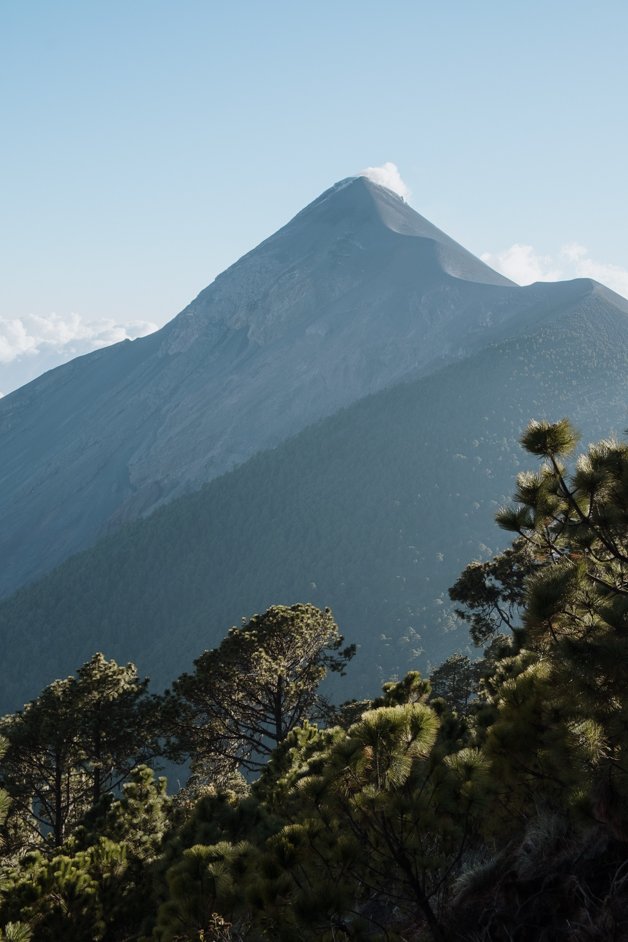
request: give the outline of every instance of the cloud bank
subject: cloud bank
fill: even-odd
[[[132,321],[124,324],[108,318],[94,319],[85,318],[75,313],[64,315],[53,313],[47,316],[31,315],[19,317],[0,317],[0,390],[5,393],[29,381],[41,373],[75,357],[126,339],[134,339],[157,330],[157,325],[148,321]]]
[[[481,256],[481,260],[519,284],[525,285],[538,281],[553,281],[581,277],[588,277],[600,282],[628,299],[628,270],[616,265],[600,262],[592,258],[585,246],[575,242],[563,245],[556,255],[542,255],[531,245],[516,243],[506,249],[496,253],[485,252]]]
[[[409,189],[403,180],[396,165],[391,162],[387,162],[379,167],[369,167],[359,172],[359,176],[366,177],[375,183],[385,187],[405,199],[409,197],[410,193]]]
[[[147,321],[138,321],[125,324],[120,324],[111,319],[87,320],[74,313],[64,316],[53,313],[46,317],[35,315],[12,318],[0,317],[0,363],[9,363],[23,356],[36,356],[45,351],[67,354],[69,357],[127,339],[134,339],[156,330],[156,325]]]

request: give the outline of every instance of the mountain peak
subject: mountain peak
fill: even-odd
[[[324,191],[313,201],[305,207],[306,210],[337,196],[343,191],[347,191],[344,195],[354,199],[360,199],[361,194],[365,193],[377,194],[378,191],[383,191],[389,194],[402,203],[405,203],[405,199],[394,190],[372,179],[363,173],[347,177],[338,181]]]
[[[117,345],[69,363],[0,401],[0,442],[7,459],[0,471],[0,556],[8,561],[0,575],[0,592],[25,582],[123,521],[144,514],[166,500],[199,486],[265,448],[270,448],[314,422],[370,394],[460,360],[497,340],[580,304],[581,286],[516,286],[477,259],[381,183],[360,175],[336,182],[283,227],[226,270],[162,330],[132,343]],[[605,301],[614,318],[616,305]]]
[[[288,271],[294,271],[309,267],[315,256],[321,261],[332,253],[339,267],[344,258],[346,266],[352,258],[360,270],[365,255],[372,255],[367,268],[380,268],[389,253],[407,255],[407,267],[414,267],[419,280],[450,277],[483,285],[513,286],[513,282],[489,267],[417,212],[396,192],[364,175],[356,175],[342,179],[331,186],[300,211],[285,225],[219,276],[184,312],[189,315],[197,309],[197,302],[235,277],[241,285],[243,270],[252,267],[257,274],[263,266],[268,274],[268,265],[280,278]]]
[[[285,225],[217,277],[164,330],[165,352],[178,354],[190,348],[204,333],[224,327],[261,346],[294,330],[329,330],[329,324],[351,312],[351,318],[366,319],[366,311],[373,308],[373,319],[381,321],[384,310],[396,320],[419,305],[419,298],[452,282],[469,282],[479,287],[514,287],[512,282],[483,263],[413,209],[400,195],[362,174],[339,180],[305,207]],[[463,335],[469,324],[462,324]]]

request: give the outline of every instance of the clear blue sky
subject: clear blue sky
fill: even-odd
[[[221,270],[279,226],[332,182],[368,166],[394,160],[410,189],[413,206],[476,253],[496,253],[519,241],[551,256],[566,242],[583,243],[598,262],[628,268],[628,5],[625,1],[519,0],[390,0],[383,2],[272,0],[1,0],[0,11],[2,164],[0,318],[75,312],[86,318],[146,319],[160,324],[178,311]]]

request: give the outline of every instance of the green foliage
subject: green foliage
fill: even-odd
[[[172,801],[167,794],[167,783],[165,777],[155,778],[154,773],[149,767],[142,765],[133,769],[118,798],[109,792],[85,817],[73,837],[73,844],[78,847],[88,847],[103,836],[119,844],[124,844],[130,858],[146,861],[154,858],[169,827]]]
[[[480,680],[484,666],[482,661],[472,661],[467,655],[456,653],[448,658],[438,667],[433,671],[430,677],[431,693],[434,698],[442,698],[450,709],[454,710],[460,714],[466,713],[472,700],[477,696]]]
[[[195,673],[182,675],[174,685],[170,703],[170,713],[181,751],[191,754],[193,771],[201,760],[212,770],[212,760],[220,772],[240,765],[249,770],[261,768],[274,748],[305,718],[319,715],[325,706],[317,688],[329,670],[342,673],[355,650],[354,646],[341,649],[343,640],[329,610],[322,611],[311,605],[301,604],[292,606],[274,606],[262,615],[257,615],[240,628],[233,627],[218,648],[204,653],[195,662]]]
[[[139,763],[156,754],[159,723],[158,701],[146,693],[147,681],[139,681],[135,665],[120,666],[98,654],[78,670],[77,676],[55,681],[21,711],[0,719],[0,728],[7,742],[6,753],[0,761],[0,776],[12,799],[12,811],[29,831],[31,846],[61,846],[86,811],[106,793],[115,790]]]
[[[26,705],[23,711],[3,718],[0,722],[0,727],[9,744],[1,764],[2,780],[12,797],[12,814],[17,814],[30,830],[30,839],[34,846],[43,843],[59,847],[68,833],[76,824],[89,805],[91,790],[90,783],[82,764],[84,756],[77,739],[77,715],[73,681],[55,681],[34,701]]]
[[[396,928],[415,922],[429,924],[435,939],[445,938],[442,923],[448,878],[458,869],[486,783],[483,758],[472,748],[450,752],[439,737],[439,717],[423,702],[409,702],[370,710],[346,732],[338,728],[318,737],[307,729],[303,737],[293,737],[283,784],[278,782],[283,810],[293,819],[265,843],[256,862],[257,876],[251,887],[252,898],[261,901],[271,938],[370,938],[381,920]],[[291,783],[292,801],[285,799],[286,782]]]
[[[628,929],[628,773],[628,445],[607,440],[589,448],[569,473],[559,460],[576,440],[567,423],[534,425],[524,438],[529,450],[544,460],[539,471],[518,474],[514,508],[502,516],[518,523],[513,548],[466,569],[451,592],[478,641],[491,643],[480,661],[459,653],[448,657],[425,681],[416,670],[384,685],[381,697],[330,710],[319,700],[318,685],[327,669],[342,671],[348,657],[330,613],[308,605],[276,606],[231,632],[220,647],[199,657],[195,673],[179,678],[168,721],[192,725],[198,777],[215,770],[218,758],[262,771],[254,784],[227,773],[170,801],[147,767],[132,771],[120,794],[109,792],[94,803],[94,756],[93,745],[94,716],[90,701],[72,739],[73,684],[62,680],[44,691],[39,705],[49,756],[61,756],[70,794],[81,795],[91,810],[52,856],[40,851],[8,860],[0,889],[0,922],[6,934],[34,931],[36,941],[91,939],[112,942],[150,937],[156,942],[394,942],[412,939],[439,942],[591,942],[603,938],[624,938]],[[98,664],[87,686],[100,691]],[[338,720],[335,726],[317,727],[316,718]],[[111,754],[118,734],[103,737]]]
[[[278,745],[249,796],[210,794],[198,803],[190,819],[167,847],[166,897],[159,910],[155,940],[198,939],[218,913],[235,939],[373,939],[385,924],[390,939],[401,939],[408,926],[429,924],[434,938],[445,939],[444,916],[450,880],[460,869],[464,853],[477,839],[477,819],[488,789],[484,760],[478,750],[464,744],[450,722],[442,723],[426,702],[430,687],[415,671],[399,682],[385,685],[383,705],[368,709],[351,728],[320,729],[307,722],[295,728]]]
[[[179,942],[183,939],[210,939],[209,930],[212,923],[216,924],[216,915],[219,910],[223,915],[235,909],[241,897],[240,879],[246,868],[246,859],[251,850],[247,843],[235,844],[222,842],[214,845],[196,845],[184,851],[181,857],[169,870],[167,876],[168,900],[160,907],[153,937],[157,942]]]
[[[532,420],[521,437],[521,443],[527,452],[538,456],[555,458],[571,454],[574,450],[580,437],[575,431],[566,417],[558,422],[552,423],[545,421]]]
[[[628,648],[628,444],[610,440],[590,446],[569,474],[558,458],[571,452],[578,438],[565,420],[556,424],[532,423],[522,440],[529,451],[545,460],[538,473],[518,475],[514,507],[499,516],[513,523],[529,562],[519,601],[523,626],[515,632],[516,646],[499,661],[485,685],[486,700],[477,715],[482,750],[496,786],[492,806],[483,826],[485,837],[500,849],[493,861],[461,879],[456,918],[476,924],[484,939],[526,939],[542,925],[542,939],[572,939],[574,926],[579,926],[577,939],[621,938],[625,932],[628,895],[622,878],[627,862]],[[470,596],[470,611],[483,592]]]
[[[382,696],[373,701],[373,708],[393,706],[404,704],[425,702],[429,697],[431,690],[430,682],[422,678],[418,671],[410,671],[399,681],[384,682]]]
[[[0,942],[31,942],[32,935],[29,927],[24,924],[16,922],[7,922],[2,929],[0,926]],[[0,828],[4,825],[10,806],[10,799],[7,793],[4,789],[0,789]],[[6,888],[6,881],[3,873],[4,867],[0,871],[0,894],[4,892]],[[5,754],[7,745],[6,740],[0,739],[0,758]],[[0,840],[0,852],[4,851],[4,841]]]
[[[26,924],[37,925],[37,942],[57,942],[60,938],[72,942],[83,942],[88,938],[98,942],[104,938],[109,925],[115,924],[116,914],[119,910],[121,885],[127,865],[125,848],[101,837],[98,842],[87,850],[71,854],[60,854],[48,859],[38,852],[29,855],[12,884],[7,887],[3,911],[10,916],[16,913]]]
[[[7,923],[3,929],[0,929],[0,942],[31,942],[32,936],[30,928],[24,924],[16,923]]]
[[[153,882],[150,866],[157,856],[168,823],[167,816],[169,801],[165,794],[165,780],[154,781],[151,769],[140,767],[131,772],[131,780],[124,785],[121,797],[114,800],[108,794],[59,852],[51,857],[37,851],[27,854],[8,874],[2,892],[1,915],[36,927],[36,942],[56,942],[60,939],[78,942],[126,938],[129,926],[137,927],[154,913]]]
[[[274,813],[284,816],[296,813],[301,800],[300,786],[303,781],[321,773],[326,762],[329,750],[333,744],[339,742],[346,733],[346,729],[338,726],[323,729],[306,721],[300,726],[295,728],[274,751],[254,786],[253,793]],[[360,715],[365,711],[365,707],[360,710]]]
[[[152,758],[159,752],[157,740],[160,729],[160,700],[147,694],[148,679],[140,680],[134,664],[118,665],[114,660],[108,661],[99,653],[78,669],[75,685],[77,703],[76,707],[80,722],[79,737],[85,756],[83,764],[93,783],[93,802],[97,801],[103,793],[112,791],[127,777],[135,766]]]
[[[515,632],[520,622],[520,613],[525,601],[525,583],[534,568],[534,560],[526,542],[521,538],[515,540],[510,548],[483,563],[476,561],[468,564],[456,582],[448,591],[452,601],[463,604],[465,608],[456,608],[456,614],[469,623],[472,640],[476,645],[481,646],[494,639],[503,631]],[[517,515],[514,530],[518,533],[522,522]],[[498,522],[506,519],[500,512]]]
[[[0,829],[3,826],[10,808],[10,799],[8,794],[5,789],[0,788]],[[0,737],[0,762],[6,753],[7,745],[6,739]],[[0,835],[0,851],[3,843],[1,836]]]
[[[0,623],[6,675],[0,695],[0,711],[14,711],[56,677],[64,677],[99,649],[120,662],[135,661],[161,690],[189,666],[202,649],[218,647],[226,625],[237,624],[243,613],[262,612],[275,602],[308,601],[320,607],[330,605],[346,636],[360,645],[360,670],[350,670],[342,696],[371,697],[385,679],[437,663],[466,643],[447,604],[447,590],[470,559],[485,560],[505,546],[507,537],[492,526],[495,509],[512,490],[512,479],[526,464],[517,440],[530,415],[571,415],[588,441],[599,437],[599,429],[625,427],[628,383],[624,348],[596,314],[593,295],[584,313],[487,350],[432,375],[374,395],[250,461],[195,493],[174,501],[144,519],[128,525],[35,584],[0,603]]]
[[[451,593],[466,604],[465,614],[475,628],[478,640],[488,637],[490,627],[505,623],[504,603],[514,603],[521,614],[521,628],[515,629],[514,657],[504,662],[488,686],[493,707],[498,709],[487,732],[486,748],[499,766],[500,780],[518,784],[509,797],[521,804],[541,795],[554,807],[582,808],[589,802],[589,814],[616,834],[628,833],[628,818],[622,810],[628,797],[628,776],[624,771],[628,746],[628,650],[624,642],[628,619],[628,444],[609,440],[590,446],[569,475],[558,459],[572,450],[578,437],[565,419],[558,423],[531,423],[522,440],[530,452],[544,459],[539,472],[519,474],[514,506],[499,516],[517,523],[518,536],[509,559],[505,553],[490,564],[468,570]],[[509,575],[507,565],[519,576],[515,582]],[[499,579],[494,576],[502,564],[506,564]]]

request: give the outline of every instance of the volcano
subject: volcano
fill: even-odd
[[[0,593],[5,595],[38,577],[117,528],[235,468],[260,451],[275,447],[310,425],[370,395],[433,374],[508,339],[526,335],[574,314],[588,317],[594,330],[601,324],[624,343],[628,303],[590,280],[518,287],[491,269],[414,211],[397,195],[363,177],[351,177],[332,186],[282,228],[223,273],[164,328],[149,336],[96,351],[51,371],[0,400],[0,559]]]

